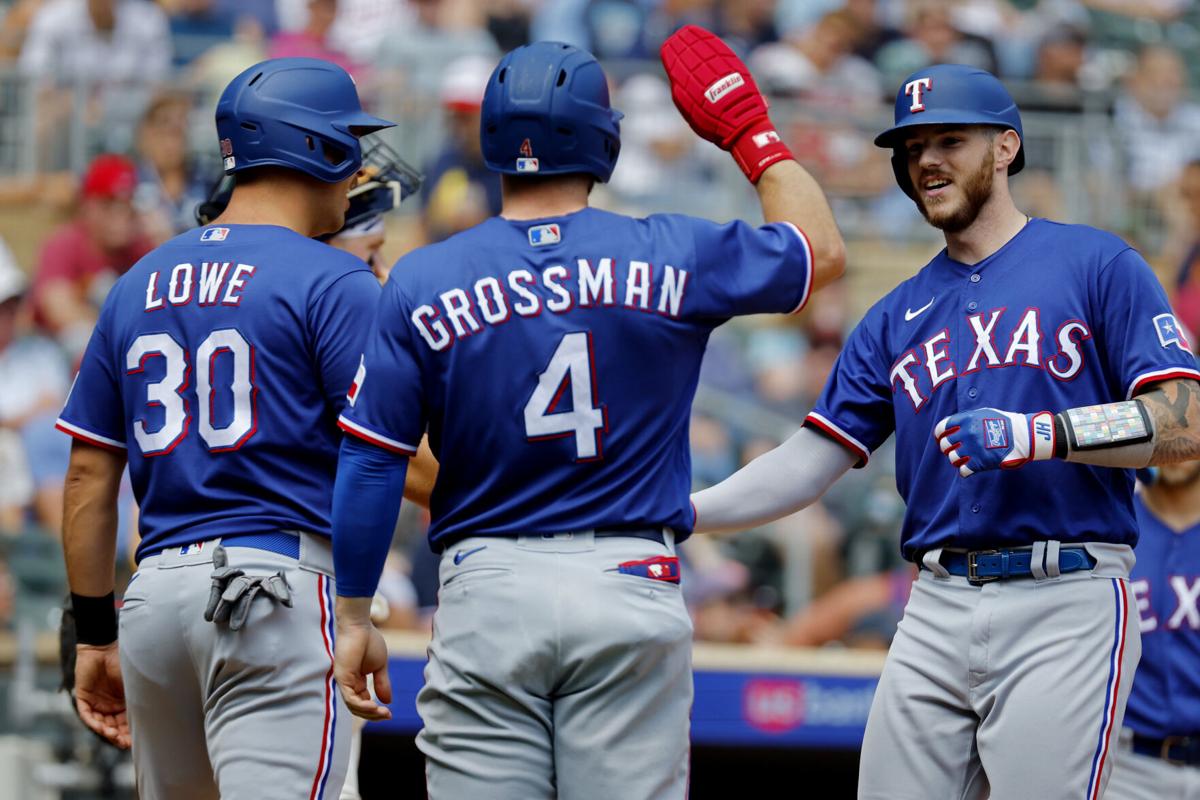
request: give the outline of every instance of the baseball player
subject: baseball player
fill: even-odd
[[[1197,601],[1200,596],[1200,474],[1200,460],[1139,472],[1145,487],[1134,498],[1140,536],[1135,551],[1137,561],[1130,576],[1131,612],[1139,621],[1143,650],[1129,697],[1123,729],[1114,755],[1114,771],[1104,797],[1108,800],[1197,800],[1200,796],[1200,686],[1195,673],[1200,660],[1200,612]]]
[[[795,311],[843,269],[843,246],[824,196],[813,179],[795,162],[768,119],[765,102],[741,62],[717,37],[688,26],[664,44],[663,61],[675,84],[675,101],[698,133],[731,151],[757,189],[767,225],[724,224],[671,214],[635,219],[588,208],[589,189],[610,178],[620,150],[619,113],[610,108],[606,76],[590,54],[570,45],[541,41],[506,54],[488,81],[482,115],[482,152],[504,183],[502,215],[403,258],[392,271],[341,426],[346,430],[335,491],[334,557],[339,571],[337,677],[352,711],[372,718],[389,714],[367,694],[366,676],[373,674],[380,701],[389,702],[385,646],[366,618],[399,504],[406,458],[425,429],[442,467],[431,504],[430,545],[441,553],[439,602],[423,689],[418,697],[429,794],[434,800],[470,798],[683,798],[687,785],[691,623],[681,596],[676,545],[691,532],[687,422],[706,340],[713,329],[736,314]]]
[[[892,151],[895,177],[929,223],[943,231],[947,249],[876,304],[852,332],[815,408],[795,437],[714,488],[696,494],[697,530],[737,529],[784,515],[813,501],[850,466],[863,463],[892,433],[896,433],[897,486],[907,505],[901,537],[902,554],[921,568],[887,660],[869,716],[861,757],[859,798],[1095,799],[1102,795],[1139,650],[1136,604],[1127,584],[1136,534],[1131,471],[1111,468],[1180,458],[1200,436],[1197,368],[1153,274],[1137,252],[1116,237],[1094,229],[1029,218],[1015,207],[1007,182],[1024,164],[1020,114],[1003,85],[987,72],[959,65],[934,65],[909,76],[897,94],[894,125],[875,140]],[[992,411],[958,413],[991,401],[1033,410],[1105,404],[1079,413],[1023,415]],[[1069,459],[1006,472],[988,471],[1054,455]]]
[[[58,427],[75,437],[66,488],[64,546],[78,636],[76,695],[80,715],[89,726],[124,747],[132,743],[139,795],[146,800],[227,798],[335,798],[345,777],[349,724],[333,683],[333,595],[330,506],[339,435],[335,421],[359,362],[367,317],[377,303],[380,286],[363,261],[310,239],[340,229],[362,158],[359,136],[392,125],[362,111],[353,82],[342,69],[319,59],[262,61],[233,79],[219,100],[215,119],[226,172],[236,180],[227,209],[211,224],[178,236],[145,256],[114,286],[104,306]],[[127,460],[140,511],[139,566],[126,591],[118,625],[112,606],[116,489]]]
[[[367,264],[381,283],[391,267],[380,261],[379,253],[385,241],[385,215],[398,208],[403,200],[419,190],[423,177],[385,143],[372,136],[362,141],[363,153],[361,166],[347,194],[349,202],[342,227],[337,232],[316,237],[331,246],[355,256]],[[352,717],[346,775],[338,800],[360,800],[358,776],[364,719]],[[199,225],[208,225],[226,210],[235,182],[233,176],[227,175],[211,189],[210,196],[194,210]],[[406,486],[410,496],[427,506],[432,475],[423,479],[425,487]],[[372,610],[372,620],[386,619],[388,614],[387,600],[377,593]],[[418,454],[427,460],[431,470],[437,468],[424,444]]]

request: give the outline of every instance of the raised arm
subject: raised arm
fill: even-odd
[[[765,221],[770,222],[790,222],[804,232],[813,250],[813,290],[821,289],[843,275],[846,258],[845,245],[823,191],[810,173],[794,160],[782,160],[767,168],[756,185]]]
[[[845,247],[826,198],[814,178],[798,163],[767,115],[767,103],[743,61],[715,34],[690,24],[676,32],[662,45],[661,56],[676,106],[697,135],[728,151],[757,189],[766,222],[790,222],[805,234],[813,251],[813,289],[819,289],[841,276],[845,266]]]
[[[858,461],[858,455],[808,427],[804,427],[779,446],[757,458],[721,483],[692,495],[696,518],[695,531],[700,532],[716,532],[746,529],[767,523],[799,511],[816,501],[835,481]]]

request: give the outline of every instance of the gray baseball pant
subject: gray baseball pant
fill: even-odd
[[[203,619],[211,588],[213,540],[143,558],[126,592],[119,618],[119,646],[133,746],[133,758],[140,800],[330,800],[337,797],[346,773],[351,717],[332,678],[333,602],[332,558],[327,538],[304,534],[299,560],[230,542],[225,545],[229,566],[254,574],[284,573],[295,605],[288,609],[260,596],[253,602],[247,623],[238,632]]]
[[[416,742],[427,758],[427,783],[430,800],[549,800],[672,800],[687,795],[692,626],[678,585],[616,572],[619,563],[674,555],[673,537],[667,531],[665,544],[629,537],[597,537],[585,532],[550,536],[465,538],[441,556],[439,601],[424,685],[416,701],[424,726]]]
[[[1057,554],[1044,577],[1003,580],[974,586],[963,577],[950,576],[937,560],[939,551],[928,553],[888,655],[870,711],[862,750],[858,795],[861,800],[1100,800],[1112,766],[1117,736],[1141,647],[1138,620],[1126,583],[1134,554],[1125,545],[1087,544],[1087,551],[1098,560],[1094,570],[1057,575]],[[1042,564],[1042,548],[1057,548],[1054,542],[1035,545],[1034,563]]]

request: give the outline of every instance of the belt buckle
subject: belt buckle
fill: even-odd
[[[996,575],[980,577],[977,573],[977,556],[998,555],[1001,551],[996,549],[987,550],[969,551],[967,554],[968,577],[968,582],[973,585],[979,585],[994,581],[999,580],[1000,576]]]

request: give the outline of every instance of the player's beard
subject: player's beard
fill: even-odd
[[[966,229],[976,220],[982,208],[990,198],[994,179],[994,155],[989,147],[983,163],[978,170],[956,185],[961,189],[963,197],[958,202],[949,201],[943,196],[938,198],[932,206],[918,193],[917,205],[922,214],[931,225],[947,233],[956,233]]]

